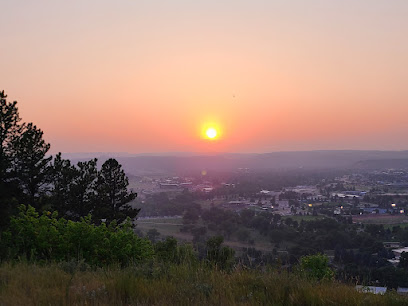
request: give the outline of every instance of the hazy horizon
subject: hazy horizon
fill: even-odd
[[[17,100],[21,117],[26,121],[33,122],[44,131],[44,139],[51,144],[51,152],[130,152],[134,154],[177,152],[198,152],[202,154],[213,154],[217,152],[252,153],[328,150],[408,150],[408,142],[404,141],[408,132],[408,88],[406,84],[408,77],[408,2],[400,0],[390,2],[378,0],[344,1],[264,1],[187,1],[183,0],[163,1],[54,1],[26,2],[1,0],[3,16],[0,22],[0,32],[3,47],[0,52],[0,90],[5,90],[9,100]],[[204,126],[215,126],[219,132],[216,140],[202,139]]]
[[[289,150],[257,152],[253,151],[245,152],[235,152],[231,151],[217,152],[208,152],[178,151],[156,152],[142,152],[138,153],[119,151],[92,151],[88,152],[84,151],[64,151],[60,153],[65,154],[111,154],[134,155],[154,155],[156,154],[163,155],[170,154],[168,155],[183,154],[228,154],[264,154],[273,153],[310,152],[343,152],[341,151],[348,152],[407,152],[408,150],[403,149],[401,150],[377,150],[341,149],[336,150],[336,149],[332,150],[318,149],[314,150],[313,149],[309,150]]]

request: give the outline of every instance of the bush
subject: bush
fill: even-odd
[[[2,233],[0,243],[2,259],[16,259],[22,257],[32,261],[36,260],[57,261],[83,260],[90,265],[101,265],[117,263],[124,265],[145,260],[153,256],[153,248],[150,242],[135,235],[131,228],[130,219],[118,226],[115,221],[108,226],[102,224],[98,226],[91,223],[91,216],[86,217],[77,222],[68,221],[63,218],[58,218],[58,212],[45,212],[40,216],[33,207],[21,205],[19,214],[11,219],[9,229]]]
[[[208,239],[206,243],[207,249],[207,260],[209,264],[215,266],[220,269],[225,270],[232,270],[235,260],[235,251],[227,246],[221,246],[224,240],[222,236],[215,236]]]
[[[299,268],[301,273],[308,278],[316,280],[321,280],[325,279],[330,280],[334,278],[334,272],[329,268],[328,263],[328,257],[322,254],[313,255],[305,256],[301,257],[300,262]]]

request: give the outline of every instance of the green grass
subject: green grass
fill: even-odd
[[[317,215],[319,216],[307,215],[301,215],[303,216],[297,215],[293,215],[289,216],[283,216],[283,219],[290,218],[294,221],[296,220],[296,221],[300,222],[302,220],[307,221],[311,221],[323,219],[325,218],[325,216]]]
[[[353,221],[356,222],[360,222],[366,224],[383,224],[384,226],[388,225],[393,226],[397,225],[408,224],[408,217],[404,215],[399,215],[377,214],[367,214],[365,215],[357,216],[353,216]]]
[[[383,296],[359,293],[351,286],[334,282],[313,282],[295,275],[272,270],[263,272],[238,268],[228,273],[201,265],[197,266],[179,265],[171,266],[130,267],[123,269],[113,267],[72,273],[66,272],[60,265],[52,264],[44,266],[20,263],[14,265],[6,263],[0,267],[0,305],[407,305],[408,299],[391,292]]]

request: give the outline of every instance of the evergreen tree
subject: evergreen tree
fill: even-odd
[[[93,212],[93,206],[95,201],[96,193],[96,189],[95,191],[98,176],[97,165],[97,158],[84,162],[78,162],[75,168],[74,173],[74,177],[71,185],[70,196],[70,208],[75,220],[88,214]]]
[[[17,138],[21,130],[20,119],[17,106],[16,107],[17,102],[7,102],[7,96],[4,91],[0,91],[0,227],[4,227],[13,208],[18,202],[17,198],[18,194],[18,187],[15,181],[12,180],[11,170],[12,164],[12,141]]]
[[[38,208],[40,205],[40,197],[45,193],[49,181],[50,169],[50,163],[52,156],[46,157],[47,153],[50,148],[50,144],[45,142],[43,138],[43,131],[30,122],[28,125],[24,124],[22,128],[22,133],[14,138],[12,143],[13,153],[13,168],[12,172],[19,184],[25,196],[26,203]]]
[[[51,176],[52,186],[50,192],[51,205],[52,205],[54,209],[58,211],[60,215],[64,216],[69,211],[70,207],[69,202],[70,204],[71,197],[70,193],[71,191],[71,187],[75,174],[75,168],[71,164],[70,160],[62,159],[61,153],[58,153],[55,157],[51,166]]]
[[[140,210],[132,208],[128,203],[136,198],[137,194],[132,192],[129,192],[127,188],[129,184],[128,179],[121,166],[116,159],[110,158],[102,166],[98,176],[96,187],[98,202],[96,203],[94,217],[101,219],[105,219],[109,222],[115,219],[119,223],[123,222],[126,218],[126,217],[135,218]]]
[[[52,179],[51,200],[54,208],[61,214],[70,219],[77,220],[93,212],[94,206],[96,199],[96,181],[98,176],[97,163],[97,158],[83,162],[78,162],[76,166],[72,165],[70,161],[62,159],[61,153],[58,153],[55,158],[52,167]]]
[[[55,158],[52,167],[52,177],[51,200],[53,207],[61,214],[70,219],[77,220],[93,212],[94,206],[96,199],[96,181],[98,176],[97,163],[97,159],[93,159],[89,161],[82,162],[78,162],[76,166],[72,165],[70,161],[62,159],[61,153],[58,153]]]
[[[10,216],[19,203],[29,204],[38,209],[47,204],[46,200],[63,215],[71,219],[78,219],[91,213],[96,220],[105,219],[109,222],[115,219],[120,223],[128,217],[135,218],[140,209],[133,209],[129,204],[137,195],[132,192],[127,192],[128,180],[119,163],[113,159],[109,159],[103,164],[102,169],[98,172],[96,159],[84,162],[78,162],[76,166],[72,165],[70,161],[62,159],[61,154],[57,154],[52,162],[52,156],[46,156],[51,146],[43,140],[43,131],[32,123],[21,123],[16,102],[7,102],[7,96],[4,91],[0,91],[0,229],[6,225]]]

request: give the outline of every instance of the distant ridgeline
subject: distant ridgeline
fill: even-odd
[[[127,173],[134,175],[142,175],[156,173],[184,173],[202,171],[203,169],[221,172],[239,171],[243,169],[251,172],[271,170],[292,170],[301,169],[305,170],[334,169],[365,169],[370,170],[394,168],[399,169],[408,169],[408,151],[307,151],[301,152],[276,152],[260,154],[231,154],[225,153],[207,156],[194,154],[177,156],[169,155],[156,156],[150,155],[144,155],[126,156],[118,154],[117,159],[123,166]],[[72,160],[82,160],[82,157],[75,155]],[[101,152],[100,159],[103,160],[107,158]]]

